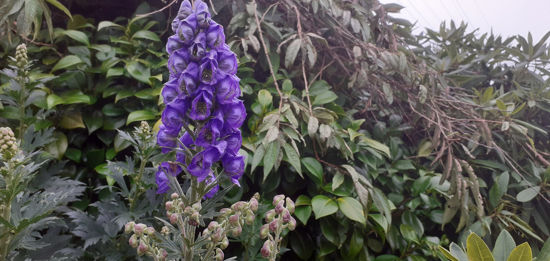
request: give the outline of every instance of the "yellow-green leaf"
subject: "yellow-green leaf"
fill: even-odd
[[[476,234],[472,233],[468,236],[467,241],[467,254],[470,261],[494,261],[494,258],[491,252],[483,240]]]
[[[449,251],[441,246],[438,246],[439,251],[447,258],[451,261],[458,261],[458,259],[453,256]]]
[[[507,260],[510,261],[531,261],[532,259],[532,252],[530,247],[528,243],[524,242],[512,250]]]

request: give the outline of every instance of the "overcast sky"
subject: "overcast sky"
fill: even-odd
[[[528,32],[531,32],[535,41],[541,38],[546,32],[550,31],[550,0],[448,0],[379,0],[383,3],[396,3],[406,7],[398,14],[393,14],[393,16],[407,19],[412,22],[417,22],[415,31],[418,31],[425,27],[433,29],[438,29],[441,22],[445,20],[464,21],[468,23],[469,29],[480,28],[480,33],[493,31],[496,35],[509,36],[520,34],[526,37]]]

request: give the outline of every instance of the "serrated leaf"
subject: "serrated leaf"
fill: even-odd
[[[285,67],[288,68],[293,64],[299,51],[301,47],[301,40],[302,39],[298,38],[294,40],[287,46],[285,58]]]
[[[358,222],[364,225],[366,224],[366,220],[364,215],[363,208],[360,202],[355,199],[351,197],[343,197],[337,199],[339,209],[341,210],[344,215],[350,219]]]
[[[315,214],[316,219],[318,219],[336,213],[338,209],[338,207],[337,203],[333,200],[323,195],[318,195],[314,197],[313,197],[311,201],[312,205],[312,209]]]
[[[300,161],[300,156],[298,152],[289,144],[285,142],[283,145],[284,150],[287,157],[287,161],[291,164],[301,177],[303,178]]]
[[[51,73],[52,72],[56,72],[55,71],[68,68],[78,64],[83,63],[83,62],[78,56],[74,55],[68,55],[59,60],[52,69]]]

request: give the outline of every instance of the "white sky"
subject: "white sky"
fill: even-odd
[[[415,32],[423,31],[424,26],[438,31],[440,22],[452,20],[456,22],[464,21],[468,23],[468,31],[478,28],[480,33],[489,32],[492,30],[496,34],[504,36],[521,35],[527,38],[527,33],[531,32],[535,41],[538,41],[546,32],[550,31],[550,0],[379,0],[383,3],[396,3],[405,7],[400,13],[392,14],[395,17],[404,18],[413,23],[416,22]]]

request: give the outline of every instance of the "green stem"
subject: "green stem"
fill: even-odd
[[[138,199],[138,198],[142,192],[141,180],[143,175],[144,170],[148,159],[142,159],[140,163],[140,165],[137,176],[136,177],[134,180],[134,184],[137,186],[135,194],[131,197],[130,198],[130,212],[133,210]]]

